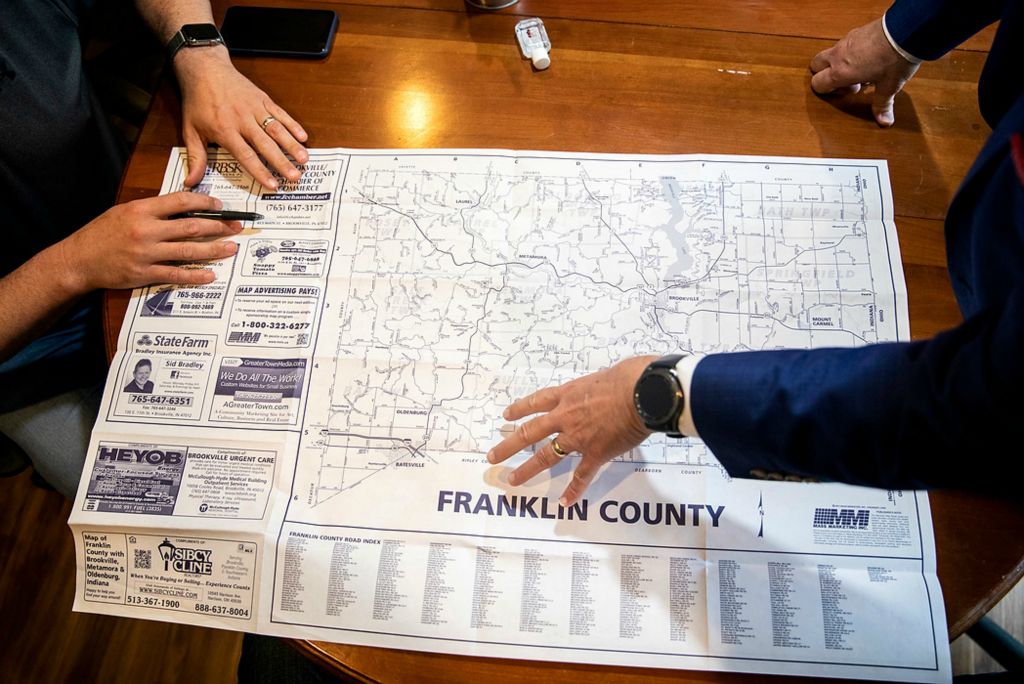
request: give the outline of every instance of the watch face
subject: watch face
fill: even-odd
[[[190,24],[182,27],[182,33],[188,41],[206,42],[222,40],[220,34],[215,26],[208,24]]]
[[[678,404],[679,396],[675,381],[666,373],[653,372],[645,374],[641,379],[636,388],[636,399],[637,407],[647,423],[660,424],[672,417],[674,411]]]

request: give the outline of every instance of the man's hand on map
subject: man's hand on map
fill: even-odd
[[[556,387],[546,388],[513,402],[503,413],[505,420],[514,421],[539,413],[545,414],[519,424],[513,433],[493,448],[486,456],[490,463],[500,463],[522,450],[554,436],[539,448],[534,455],[509,474],[508,483],[517,486],[557,464],[566,454],[574,452],[581,456],[572,479],[560,497],[561,506],[569,506],[576,502],[604,464],[644,441],[652,433],[644,425],[633,404],[634,386],[644,370],[658,356],[637,356],[622,361],[608,368]],[[562,455],[552,445],[556,441]]]
[[[207,143],[216,143],[227,149],[256,180],[267,187],[276,189],[279,183],[267,165],[288,180],[297,180],[301,173],[285,154],[302,164],[308,161],[308,153],[302,144],[308,137],[302,126],[252,82],[236,70],[224,48],[197,50],[182,50],[175,56],[174,65],[182,91],[183,136],[188,156],[188,172],[184,185],[192,187],[201,181],[206,169]]]
[[[114,206],[55,246],[60,251],[67,288],[74,294],[82,294],[97,289],[122,289],[160,283],[195,285],[213,282],[214,274],[208,269],[185,268],[175,263],[225,258],[238,252],[237,242],[210,239],[235,235],[243,229],[240,223],[191,218],[167,220],[170,215],[190,211],[222,209],[222,202],[212,197],[192,192],[180,192],[134,201]]]
[[[885,128],[894,124],[894,99],[896,95],[917,71],[919,64],[910,62],[899,54],[889,42],[883,30],[882,20],[878,19],[864,26],[852,30],[832,47],[816,54],[809,65],[812,72],[811,86],[815,93],[841,95],[857,93],[866,85],[873,84],[872,110],[877,123]]]

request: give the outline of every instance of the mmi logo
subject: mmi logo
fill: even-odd
[[[863,509],[849,509],[817,508],[814,513],[813,528],[850,529],[867,529],[869,522],[869,510]]]

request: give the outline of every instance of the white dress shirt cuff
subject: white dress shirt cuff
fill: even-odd
[[[679,419],[678,428],[679,432],[688,437],[699,437],[692,415],[692,400],[691,385],[694,372],[698,363],[705,357],[701,354],[690,354],[681,359],[675,366],[675,372],[684,392],[684,409]]]
[[[884,34],[889,43],[896,52],[904,59],[913,64],[921,64],[924,60],[916,57],[905,50],[894,40],[889,31],[886,22],[886,18],[883,14],[882,21],[882,26]]]

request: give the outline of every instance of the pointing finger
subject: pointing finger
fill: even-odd
[[[549,412],[557,406],[560,393],[560,387],[552,387],[543,389],[513,402],[502,414],[506,420],[517,420],[528,415],[541,412]]]
[[[558,420],[549,413],[521,424],[515,429],[514,433],[495,446],[487,455],[487,460],[491,463],[500,463],[516,453],[558,431],[556,424]]]

